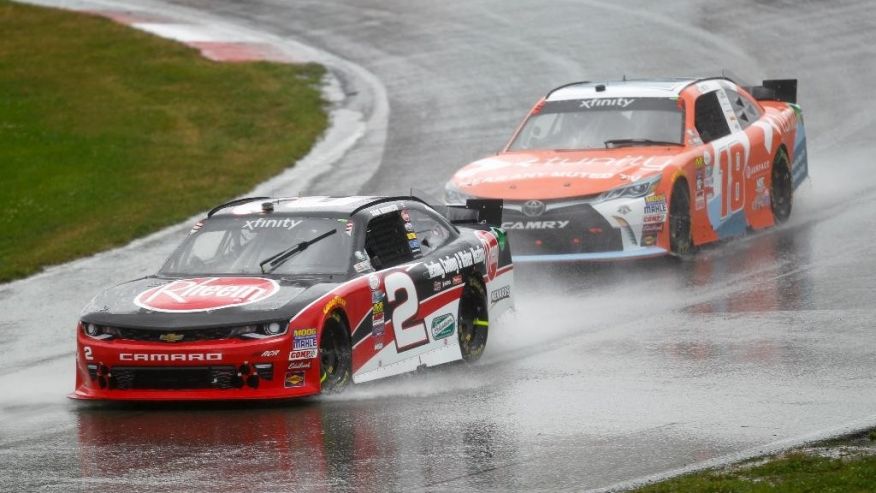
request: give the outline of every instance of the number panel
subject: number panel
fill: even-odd
[[[408,274],[402,271],[397,271],[389,274],[383,279],[388,302],[392,310],[391,323],[398,352],[402,352],[428,343],[428,335],[424,321],[417,317],[419,309],[419,299],[414,282]],[[403,291],[404,297],[399,296]]]

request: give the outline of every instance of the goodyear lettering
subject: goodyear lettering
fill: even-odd
[[[327,314],[331,311],[337,308],[345,308],[347,303],[345,299],[339,296],[335,296],[332,300],[327,303],[323,310],[323,314]]]

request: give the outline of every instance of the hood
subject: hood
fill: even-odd
[[[306,306],[336,286],[338,282],[326,282],[327,277],[290,278],[256,277],[208,277],[186,278],[152,277],[135,280],[107,289],[96,297],[83,309],[82,320],[96,324],[125,327],[185,330],[220,326],[243,325],[291,318]]]
[[[463,193],[481,198],[500,198],[508,200],[553,199],[593,195],[626,185],[660,172],[678,156],[678,149],[660,148],[637,154],[630,153],[630,148],[601,150],[569,151],[507,152],[471,163],[457,172],[452,179],[453,184]]]

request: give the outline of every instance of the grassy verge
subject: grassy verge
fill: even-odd
[[[0,282],[32,274],[41,268],[126,243],[135,238],[184,219],[219,202],[242,193],[284,169],[307,152],[328,124],[318,86],[324,71],[321,66],[260,63],[225,64],[208,61],[191,48],[142,33],[95,16],[14,4],[0,0],[0,239]]]
[[[684,476],[635,490],[640,493],[701,492],[789,492],[876,492],[876,430],[866,433],[838,440],[832,440],[776,456],[756,459],[716,470],[711,470]]]

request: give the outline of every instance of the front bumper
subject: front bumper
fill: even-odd
[[[291,338],[287,336],[266,340],[220,340],[185,343],[162,343],[126,340],[97,340],[84,335],[80,330],[77,337],[76,374],[76,388],[69,398],[92,400],[147,401],[283,399],[319,394],[320,388],[319,359],[289,361]]]
[[[530,207],[534,201],[518,203],[512,202],[506,203],[503,213],[503,227],[508,231],[514,261],[522,263],[551,262],[608,261],[662,256],[669,254],[665,229],[666,207],[663,196],[651,196],[647,198],[621,198],[597,202],[592,200],[561,200],[547,201],[539,208]]]
[[[514,255],[514,262],[522,264],[562,262],[592,262],[625,260],[629,260],[662,256],[670,254],[666,249],[657,247],[643,247],[632,250],[603,252],[581,253],[553,254],[535,255]]]

